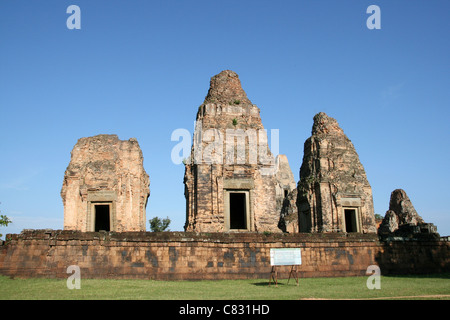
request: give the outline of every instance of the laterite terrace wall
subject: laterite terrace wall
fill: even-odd
[[[368,265],[379,265],[382,274],[429,273],[450,272],[450,243],[442,241],[404,241],[380,242],[377,236],[372,234],[276,234],[240,233],[200,233],[166,232],[160,233],[138,232],[115,233],[50,230],[26,230],[19,234],[7,235],[6,240],[0,248],[0,274],[16,277],[34,277],[67,278],[67,266],[76,265],[80,267],[82,278],[124,278],[173,280],[269,278],[271,268],[270,263],[270,248],[285,248],[294,247],[302,249],[302,264],[299,270],[299,277],[312,277],[353,276],[365,275]]]

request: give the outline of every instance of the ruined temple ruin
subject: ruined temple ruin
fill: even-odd
[[[437,232],[437,228],[431,223],[426,223],[416,211],[405,191],[401,189],[396,189],[391,194],[389,205],[389,209],[386,213],[384,218],[379,228],[378,233],[383,237],[395,236],[404,237],[412,237],[423,236],[439,238],[439,234]]]
[[[64,230],[91,231],[146,231],[146,206],[149,195],[149,177],[143,167],[143,156],[137,140],[133,138],[125,141],[118,139],[117,135],[97,135],[97,136],[79,139],[71,153],[71,160],[65,172],[61,195],[64,206]]]
[[[281,213],[286,205],[285,202],[288,197],[289,193],[296,189],[297,185],[286,155],[281,154],[276,156],[276,168],[275,172],[276,186],[275,185],[276,193],[276,211]]]
[[[77,266],[85,278],[176,280],[204,280],[265,278],[274,267],[271,257],[274,247],[301,250],[301,277],[327,277],[360,276],[368,273],[368,266],[378,266],[384,275],[450,273],[450,241],[441,241],[434,225],[426,222],[418,215],[405,191],[398,189],[392,192],[388,210],[377,234],[371,188],[354,147],[335,120],[324,113],[315,114],[311,137],[304,143],[303,162],[300,169],[300,181],[296,184],[286,155],[274,156],[267,146],[267,135],[261,121],[259,108],[251,103],[242,88],[237,73],[224,71],[211,78],[210,88],[203,104],[199,107],[190,157],[185,161],[186,232],[145,232],[146,218],[146,205],[149,195],[149,177],[144,169],[142,152],[136,139],[121,140],[115,135],[101,135],[79,139],[72,150],[70,163],[66,169],[61,194],[64,206],[64,230],[23,230],[21,234],[6,235],[5,241],[0,241],[0,275],[13,278],[42,277],[68,279],[69,267]],[[286,272],[293,267],[285,265],[278,272]]]
[[[280,218],[278,226],[283,232],[295,233],[299,231],[298,223],[298,219],[296,203],[297,193],[296,189],[297,185],[287,158],[285,155],[278,155],[276,161],[277,169],[275,174],[277,183],[276,188],[276,209],[280,214]]]
[[[352,143],[339,126],[336,120],[322,112],[315,115],[312,131],[312,136],[305,141],[303,160],[300,171],[300,179],[297,189],[297,201],[299,232],[345,232],[376,233],[376,228],[371,187],[367,179],[366,174]]]
[[[207,232],[241,231],[280,232],[278,225],[280,214],[278,197],[284,197],[284,188],[289,189],[296,185],[290,184],[284,159],[279,158],[278,166],[275,158],[268,147],[267,136],[261,121],[259,108],[251,103],[241,86],[238,75],[234,71],[226,70],[211,78],[209,91],[203,103],[198,109],[192,149],[190,158],[185,160],[185,175],[184,179],[186,203],[186,231]],[[277,181],[277,171],[279,176],[281,180]]]

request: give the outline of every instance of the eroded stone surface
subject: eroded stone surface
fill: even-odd
[[[298,214],[296,204],[297,193],[296,186],[297,186],[291,169],[287,157],[284,155],[277,155],[276,162],[277,169],[275,174],[277,182],[276,186],[276,190],[277,212],[280,212],[280,218],[279,227],[282,231],[292,233],[298,232]]]
[[[395,236],[404,237],[424,237],[439,238],[439,234],[437,232],[437,228],[431,223],[426,223],[423,219],[417,212],[407,194],[403,189],[396,189],[391,194],[389,205],[389,209],[386,213],[384,218],[379,228],[379,234],[383,237]]]
[[[300,181],[298,185],[298,192],[297,203],[299,214],[299,227],[301,232],[352,232],[375,233],[376,229],[371,186],[368,181],[363,167],[352,143],[339,126],[335,119],[322,112],[315,115],[311,138],[307,139],[304,145],[304,154],[300,172]]]
[[[264,231],[279,232],[278,224],[280,212],[277,212],[276,190],[277,184],[275,159],[268,147],[267,136],[261,121],[259,108],[251,103],[241,86],[238,75],[234,71],[226,70],[211,78],[209,91],[203,103],[198,110],[192,151],[190,158],[185,161],[185,173],[186,219],[185,230],[201,232],[246,231]],[[242,206],[236,204],[235,199],[241,198],[245,206],[244,223],[234,224],[233,213],[239,211]]]
[[[410,224],[408,223],[415,224],[424,223],[424,220],[419,216],[411,202],[405,191],[401,189],[395,189],[391,194],[389,206],[389,210],[394,212],[398,218],[399,224]]]
[[[61,195],[64,206],[64,230],[94,231],[99,220],[96,213],[102,205],[109,214],[109,230],[105,231],[145,231],[146,220],[145,209],[149,195],[149,177],[143,167],[143,156],[137,140],[133,138],[125,141],[118,139],[117,135],[99,135],[92,137],[82,138],[78,140],[71,153],[71,160],[65,172]],[[104,224],[101,229],[108,229]]]

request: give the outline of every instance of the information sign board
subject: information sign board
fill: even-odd
[[[301,249],[299,248],[271,248],[270,251],[270,262],[272,266],[293,265],[301,265]]]

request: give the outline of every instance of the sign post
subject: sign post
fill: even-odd
[[[273,278],[276,288],[277,286],[277,281],[278,275],[277,266],[292,266],[289,273],[288,284],[291,276],[296,279],[297,286],[299,285],[298,280],[298,271],[297,266],[301,264],[301,248],[270,248],[270,262],[272,267],[269,282],[269,287]]]

